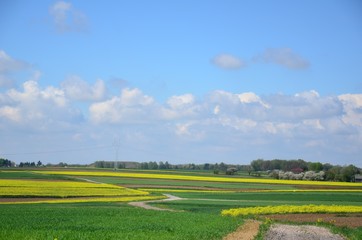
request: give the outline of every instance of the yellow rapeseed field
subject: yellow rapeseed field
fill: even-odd
[[[362,187],[362,183],[340,182],[309,181],[295,180],[285,180],[269,179],[247,178],[236,178],[218,177],[196,176],[181,175],[171,174],[164,174],[146,173],[124,172],[101,172],[79,171],[36,171],[36,173],[58,175],[86,176],[97,176],[120,177],[134,178],[153,179],[164,179],[183,180],[200,181],[223,182],[246,183],[252,183],[275,184],[300,185],[331,186],[343,186]]]
[[[109,184],[84,182],[50,181],[22,180],[16,180],[0,179],[0,196],[7,197],[19,197],[23,196],[30,197],[63,197],[96,196],[125,196],[144,195],[148,195],[148,193],[143,191],[135,190],[113,185]]]
[[[298,213],[362,213],[362,206],[356,206],[334,205],[279,205],[277,206],[251,207],[241,208],[236,208],[232,209],[224,210],[220,213],[224,216],[235,216],[248,215],[271,214],[275,214]]]

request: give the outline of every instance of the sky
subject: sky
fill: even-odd
[[[140,162],[167,161],[172,164],[191,163],[212,163],[247,164],[256,159],[301,159],[341,165],[353,164],[362,168],[362,2],[358,0],[254,1],[240,0],[126,1],[47,1],[1,0],[0,5],[0,156],[16,162],[39,161],[46,163],[76,163],[87,164],[100,160],[136,161]]]

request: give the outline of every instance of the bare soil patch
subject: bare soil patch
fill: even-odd
[[[254,220],[247,220],[243,225],[239,227],[236,231],[229,234],[227,236],[222,239],[224,240],[236,240],[240,239],[245,240],[253,240],[258,233],[261,222]]]
[[[264,240],[278,240],[282,239],[303,240],[345,240],[345,238],[340,235],[331,233],[329,229],[322,227],[313,226],[307,225],[302,225],[298,226],[279,224],[273,224],[270,228],[266,234]]]
[[[337,226],[343,226],[355,228],[358,227],[362,227],[362,214],[285,214],[281,215],[277,214],[275,215],[269,215],[263,216],[274,220],[282,221],[295,222],[301,223],[306,222],[314,223],[319,222],[331,223]]]

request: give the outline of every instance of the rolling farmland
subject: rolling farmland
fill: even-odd
[[[362,183],[324,182],[280,180],[264,178],[256,178],[216,176],[206,172],[132,171],[134,170],[109,171],[78,169],[51,169],[53,170],[0,171],[0,207],[2,211],[0,233],[0,239],[98,239],[102,238],[115,239],[221,239],[229,233],[234,231],[247,219],[258,219],[263,222],[260,228],[258,238],[263,240],[263,235],[272,221],[268,218],[268,214],[286,214],[293,213],[318,215],[328,213],[338,221],[338,215],[348,216],[360,222],[360,226],[349,228],[347,221],[344,227],[332,225],[333,221],[326,223],[322,220],[304,220],[310,224],[324,224],[351,239],[359,239],[362,235]],[[127,205],[134,201],[147,201],[145,204],[172,211],[154,211]],[[165,193],[178,197],[176,201],[158,201],[166,198]]]

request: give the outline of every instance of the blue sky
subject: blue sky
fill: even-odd
[[[168,161],[172,163],[189,163],[221,162],[245,164],[254,159],[261,158],[303,159],[313,161],[360,165],[362,149],[362,3],[358,1],[170,1],[114,1],[100,2],[78,1],[16,1],[0,1],[0,155],[16,161],[71,162],[88,163],[98,160],[113,160],[115,156],[114,139],[120,142],[119,160],[142,161]]]

